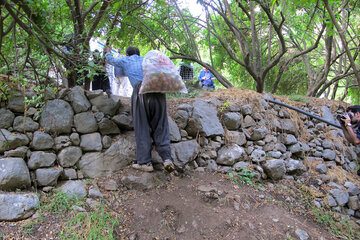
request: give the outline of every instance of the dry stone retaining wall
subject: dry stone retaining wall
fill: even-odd
[[[172,158],[176,166],[184,171],[194,169],[198,171],[218,171],[223,173],[244,168],[252,169],[258,178],[276,181],[284,178],[303,182],[310,172],[309,165],[314,165],[314,171],[318,173],[316,183],[312,187],[318,190],[323,183],[329,186],[328,197],[314,200],[314,204],[320,206],[330,205],[336,211],[343,212],[356,217],[360,217],[359,186],[351,182],[339,184],[328,174],[329,170],[339,167],[345,171],[353,172],[357,166],[360,147],[344,143],[341,130],[332,127],[304,115],[294,118],[288,109],[275,105],[270,105],[262,100],[258,105],[232,103],[226,106],[217,99],[198,99],[190,104],[180,104],[169,119]],[[117,171],[126,167],[135,160],[135,143],[129,105],[123,105],[119,99],[106,97],[102,91],[86,92],[79,86],[72,89],[63,89],[55,96],[47,96],[48,100],[42,110],[30,107],[25,112],[23,98],[20,94],[14,95],[6,106],[0,109],[0,189],[6,192],[20,189],[39,188],[47,192],[56,186],[66,192],[74,188],[73,194],[83,197],[88,194],[84,188],[81,179],[108,176]],[[331,112],[329,106],[324,106],[320,109],[304,104],[303,109],[335,123],[333,115],[345,111],[341,109]],[[32,207],[20,214],[18,210],[2,220],[27,218]],[[21,199],[32,206],[35,201],[33,193],[15,198],[3,197],[3,199]],[[153,160],[155,168],[162,169],[161,158],[153,151]]]

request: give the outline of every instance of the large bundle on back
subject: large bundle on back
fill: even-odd
[[[176,93],[180,92],[185,94],[187,91],[186,87],[182,80],[177,68],[169,58],[161,52],[157,50],[151,50],[145,55],[143,63],[143,72],[144,78],[139,92],[140,94],[149,93]]]

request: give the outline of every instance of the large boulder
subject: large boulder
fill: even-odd
[[[13,127],[15,131],[22,132],[33,132],[39,129],[39,124],[31,119],[30,117],[21,116],[17,116],[14,120]]]
[[[5,194],[0,194],[0,221],[16,221],[26,219],[30,217],[34,214],[37,209],[39,205],[39,200],[38,196],[34,193],[9,193]]]
[[[47,102],[44,107],[40,120],[40,125],[45,131],[58,134],[65,133],[71,133],[71,129],[73,121],[74,112],[70,104],[65,101],[60,99],[55,99],[57,100],[52,100]]]
[[[218,156],[216,160],[216,163],[224,165],[231,166],[235,164],[236,162],[243,161],[245,158],[246,154],[244,149],[236,144],[230,144],[232,145],[225,146],[221,148],[218,152]]]
[[[193,111],[192,115],[189,120],[187,125],[186,130],[190,136],[196,137],[198,133],[206,137],[220,136],[224,136],[224,130],[221,124],[217,115],[217,110],[215,106],[211,103],[203,100],[196,100],[193,105]]]
[[[271,160],[267,160],[263,166],[264,169],[266,174],[272,179],[275,180],[279,180],[283,178],[286,172],[285,161],[281,159],[269,159]]]
[[[84,176],[92,178],[109,176],[113,173],[126,167],[132,162],[136,160],[135,149],[135,139],[132,133],[127,135],[121,135],[117,141],[108,149],[104,153],[96,152],[91,153],[87,153],[83,155],[77,164],[78,168],[83,172]]]
[[[12,133],[8,131],[5,129],[0,129],[0,153],[4,153],[5,151],[15,149],[18,147],[25,146],[29,143],[29,139],[26,135],[18,133]]]
[[[70,99],[73,110],[77,113],[88,111],[90,109],[91,105],[85,94],[84,90],[79,86],[74,86],[68,94],[69,99]]]
[[[182,168],[188,163],[194,160],[198,155],[200,151],[200,145],[195,141],[197,140],[193,140],[189,141],[183,141],[178,143],[172,144],[171,145],[171,156],[174,163],[178,168]]]
[[[98,126],[95,118],[93,113],[89,112],[81,112],[83,113],[76,114],[74,117],[74,122],[77,132],[82,133],[90,133],[94,132],[98,130]]]
[[[15,116],[16,115],[9,110],[1,108],[0,111],[0,128],[4,128],[6,129],[12,126],[13,124],[13,123]]]
[[[24,160],[20,158],[0,158],[0,189],[9,191],[19,189],[27,188],[31,186],[30,174],[28,169]]]

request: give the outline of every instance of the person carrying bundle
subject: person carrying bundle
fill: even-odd
[[[112,56],[110,48],[105,48],[105,55],[107,62],[115,67],[122,69],[123,75],[128,77],[133,88],[131,99],[131,109],[134,127],[136,146],[136,163],[132,165],[133,168],[147,172],[152,172],[153,170],[151,153],[152,147],[152,141],[154,141],[156,150],[164,162],[164,169],[170,172],[176,169],[171,159],[170,138],[168,119],[166,109],[166,97],[164,93],[159,93],[157,92],[140,94],[139,91],[143,82],[143,65],[144,57],[140,57],[140,51],[137,47],[129,46],[126,51],[126,56],[122,58],[115,58]]]

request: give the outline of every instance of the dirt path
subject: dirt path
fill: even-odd
[[[120,222],[115,230],[115,239],[135,239],[139,240],[156,239],[175,239],[179,240],[200,239],[284,239],[299,239],[294,231],[300,229],[304,231],[313,239],[322,239],[326,240],[337,239],[328,232],[324,227],[317,224],[310,215],[306,214],[306,207],[301,205],[297,202],[296,206],[285,200],[287,196],[280,194],[272,184],[265,184],[262,191],[251,186],[241,185],[237,189],[226,175],[217,173],[195,172],[189,172],[180,176],[166,175],[160,172],[154,173],[158,179],[158,185],[149,190],[128,189],[121,185],[120,179],[124,176],[143,176],[141,172],[131,169],[126,169],[111,177],[120,186],[118,191],[105,191],[105,186],[110,178],[96,179],[87,184],[92,185],[97,184],[106,199],[106,210],[116,214]],[[42,221],[28,220],[12,223],[0,222],[0,229],[3,239],[60,239],[59,234],[64,228],[72,215],[68,212],[59,214],[51,213],[44,216]],[[82,226],[78,226],[78,232]]]

